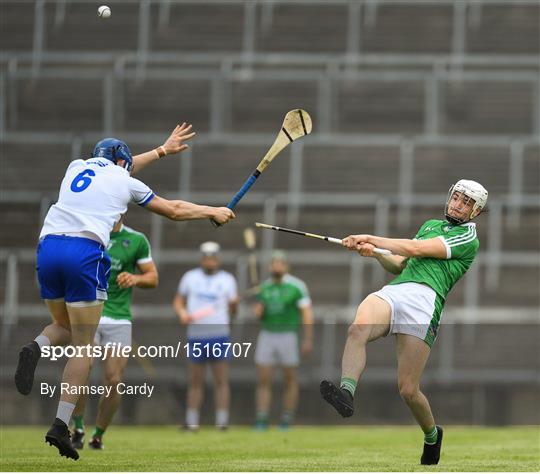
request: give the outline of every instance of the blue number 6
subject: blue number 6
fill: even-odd
[[[82,172],[76,176],[71,184],[71,191],[78,193],[84,191],[91,183],[91,178],[86,176],[95,176],[95,171],[89,169]]]

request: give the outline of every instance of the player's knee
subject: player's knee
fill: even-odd
[[[417,384],[406,381],[400,381],[398,385],[399,393],[402,399],[407,403],[413,401],[416,397],[419,391],[419,388]]]
[[[227,390],[229,389],[229,385],[227,380],[226,379],[224,380],[220,380],[214,381],[214,385],[216,390],[220,391],[223,390]]]
[[[348,337],[353,339],[366,341],[369,336],[370,327],[367,325],[354,322],[348,327]]]
[[[293,370],[285,370],[283,374],[283,378],[286,385],[289,386],[294,385],[297,383],[297,379],[296,372]]]
[[[258,384],[260,388],[268,388],[271,386],[272,382],[272,378],[269,376],[264,375],[260,375],[258,379]]]

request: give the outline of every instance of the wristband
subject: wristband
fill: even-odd
[[[160,158],[167,155],[165,148],[163,146],[159,146],[159,147],[153,150],[158,154],[158,158]]]

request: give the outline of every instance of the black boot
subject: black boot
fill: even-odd
[[[15,375],[15,383],[19,392],[24,395],[28,395],[32,389],[34,378],[34,373],[41,354],[40,346],[34,340],[27,345],[23,346],[19,354],[19,360]]]
[[[428,444],[424,443],[423,453],[421,457],[421,465],[434,465],[438,464],[440,458],[440,454],[443,436],[443,430],[440,426],[436,426],[437,432],[437,440],[435,444]]]
[[[85,432],[81,429],[74,429],[71,439],[72,444],[75,449],[79,450],[84,448],[84,440]]]
[[[72,444],[70,434],[67,425],[60,419],[56,418],[53,424],[45,436],[45,441],[51,445],[57,447],[60,455],[76,460],[79,458],[79,454]]]
[[[343,417],[349,417],[353,415],[354,411],[353,402],[353,398],[349,391],[337,387],[330,381],[323,380],[320,384],[320,392],[324,400],[334,407],[339,414]]]

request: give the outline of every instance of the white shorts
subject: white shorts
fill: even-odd
[[[425,285],[412,282],[393,285],[387,285],[373,294],[387,302],[391,308],[391,318],[389,334],[394,334],[398,333],[411,335],[419,338],[423,340],[431,347],[436,338],[440,321],[440,317],[444,303],[443,299],[431,288]]]
[[[117,347],[119,346],[132,346],[132,325],[130,320],[119,320],[105,316],[102,316],[95,334],[94,344],[100,346],[105,346],[108,342],[111,346],[115,342]]]
[[[280,365],[286,367],[295,367],[299,365],[299,353],[298,334],[295,332],[273,332],[265,330],[261,330],[258,337],[254,358],[257,365],[270,366]]]

